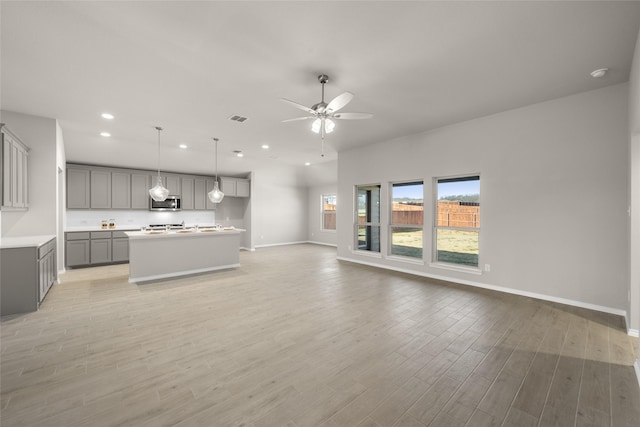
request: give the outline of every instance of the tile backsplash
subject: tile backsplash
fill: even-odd
[[[180,211],[176,212],[132,210],[66,210],[66,227],[86,227],[100,226],[102,220],[107,220],[114,219],[117,227],[137,227],[155,224],[180,223],[184,221],[186,225],[206,225],[215,223],[215,211]]]

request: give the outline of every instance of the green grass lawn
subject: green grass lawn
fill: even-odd
[[[472,266],[478,266],[478,233],[473,231],[467,231],[442,229],[437,232],[437,261]],[[393,232],[392,254],[418,258],[422,258],[423,232],[419,231]]]

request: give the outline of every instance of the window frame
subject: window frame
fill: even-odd
[[[354,227],[353,252],[357,252],[359,254],[377,257],[381,257],[382,247],[382,225],[381,220],[382,208],[380,205],[382,202],[382,185],[379,183],[375,183],[371,184],[356,184],[354,187],[354,207],[353,211],[354,217]],[[358,202],[359,194],[359,190],[369,187],[377,187],[378,191],[378,222],[368,221],[361,223],[359,221],[359,207]],[[361,249],[359,246],[359,230],[361,226],[368,227],[377,227],[379,240],[377,250],[365,249]],[[369,242],[372,239],[368,239]]]
[[[471,173],[467,174],[448,176],[433,177],[433,216],[432,239],[431,245],[432,251],[430,266],[433,267],[478,274],[482,274],[481,261],[481,240],[482,214],[478,222],[478,227],[462,227],[438,226],[438,202],[439,198],[438,185],[440,181],[448,180],[453,181],[458,181],[473,180],[467,178],[477,178],[481,187],[482,179],[480,173]],[[438,260],[437,232],[441,229],[472,231],[477,232],[478,236],[478,265],[474,266]],[[480,199],[482,192],[480,189]]]
[[[425,243],[425,211],[424,207],[425,195],[425,184],[424,179],[412,179],[414,180],[395,181],[389,183],[389,209],[388,207],[389,216],[387,229],[388,235],[388,241],[387,248],[388,254],[387,258],[401,261],[420,264],[424,265],[425,255],[426,250]],[[423,215],[422,225],[414,224],[399,224],[393,223],[393,212],[394,186],[411,185],[422,185]],[[393,228],[409,228],[422,231],[422,240],[421,257],[415,257],[406,255],[393,254]]]
[[[337,193],[328,193],[326,194],[321,194],[320,213],[321,217],[320,218],[320,230],[324,232],[336,233],[337,229]],[[335,228],[325,228],[325,212],[334,212],[334,220]],[[335,210],[331,211],[325,211],[324,206],[325,208],[325,197],[334,197],[334,202]]]

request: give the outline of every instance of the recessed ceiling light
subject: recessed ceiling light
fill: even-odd
[[[305,164],[305,166],[309,166],[312,164],[309,162],[305,162],[304,166]]]
[[[186,149],[188,146],[184,144],[180,144],[179,147],[179,148],[184,149]]]
[[[601,78],[605,76],[609,70],[608,68],[600,68],[602,69],[598,69],[591,72],[590,75],[595,78]]]
[[[110,137],[111,135],[110,133],[106,132],[101,132],[100,135],[104,137]]]
[[[269,145],[265,144],[264,143],[261,147],[264,149],[269,149]]]
[[[105,119],[106,119],[110,120],[114,118],[114,116],[112,114],[108,113],[103,113],[101,116]]]

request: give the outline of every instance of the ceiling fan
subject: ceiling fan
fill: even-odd
[[[318,80],[322,86],[322,95],[321,102],[315,104],[311,107],[307,107],[293,101],[283,98],[280,99],[289,104],[310,114],[310,116],[301,117],[283,120],[283,122],[288,122],[301,120],[314,119],[311,129],[314,133],[319,133],[324,140],[324,135],[333,132],[335,125],[334,119],[346,119],[350,120],[357,119],[368,119],[374,116],[369,113],[343,113],[337,112],[345,106],[353,99],[354,95],[349,92],[345,92],[337,96],[327,104],[324,100],[324,85],[329,81],[329,77],[324,74],[320,74]]]

